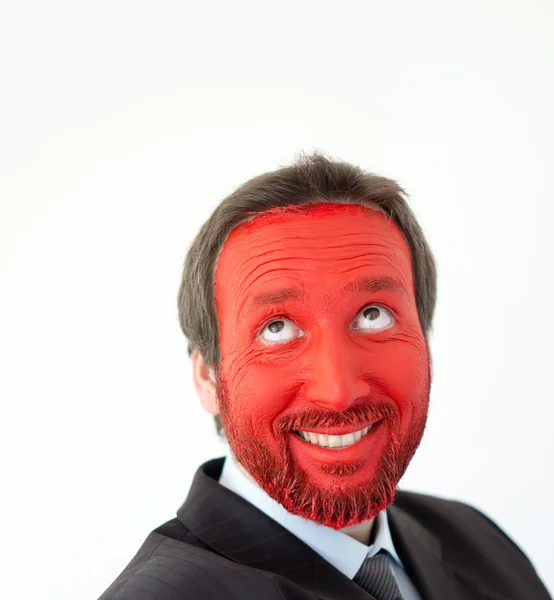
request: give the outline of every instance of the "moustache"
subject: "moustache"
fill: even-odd
[[[362,423],[372,424],[380,420],[388,419],[393,420],[399,416],[398,411],[394,405],[383,403],[371,403],[367,402],[350,407],[342,412],[330,411],[324,411],[317,409],[311,409],[298,414],[287,415],[278,421],[277,426],[278,432],[283,434],[292,431],[322,428],[329,427],[337,427],[355,425]]]

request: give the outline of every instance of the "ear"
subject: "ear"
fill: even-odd
[[[194,349],[191,356],[193,371],[193,379],[194,385],[202,406],[207,412],[213,415],[219,414],[219,406],[216,393],[215,371],[205,363],[203,357],[197,349]]]

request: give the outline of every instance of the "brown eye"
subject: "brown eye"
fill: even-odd
[[[381,331],[389,328],[394,322],[394,318],[388,310],[380,306],[372,305],[364,308],[358,315],[352,325],[352,329],[359,331]]]
[[[376,307],[370,307],[366,309],[365,309],[363,313],[364,318],[371,320],[374,320],[378,318],[380,314],[380,310]]]

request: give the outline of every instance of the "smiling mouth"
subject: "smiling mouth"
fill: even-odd
[[[337,435],[321,434],[299,430],[295,432],[301,439],[311,444],[334,449],[341,449],[353,445],[368,435],[379,422],[370,425],[350,433],[342,435]]]

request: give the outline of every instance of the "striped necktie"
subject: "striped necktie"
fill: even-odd
[[[353,580],[357,584],[372,595],[377,600],[402,600],[401,594],[391,570],[388,557],[383,551],[372,557],[366,557],[359,570],[356,574]]]

